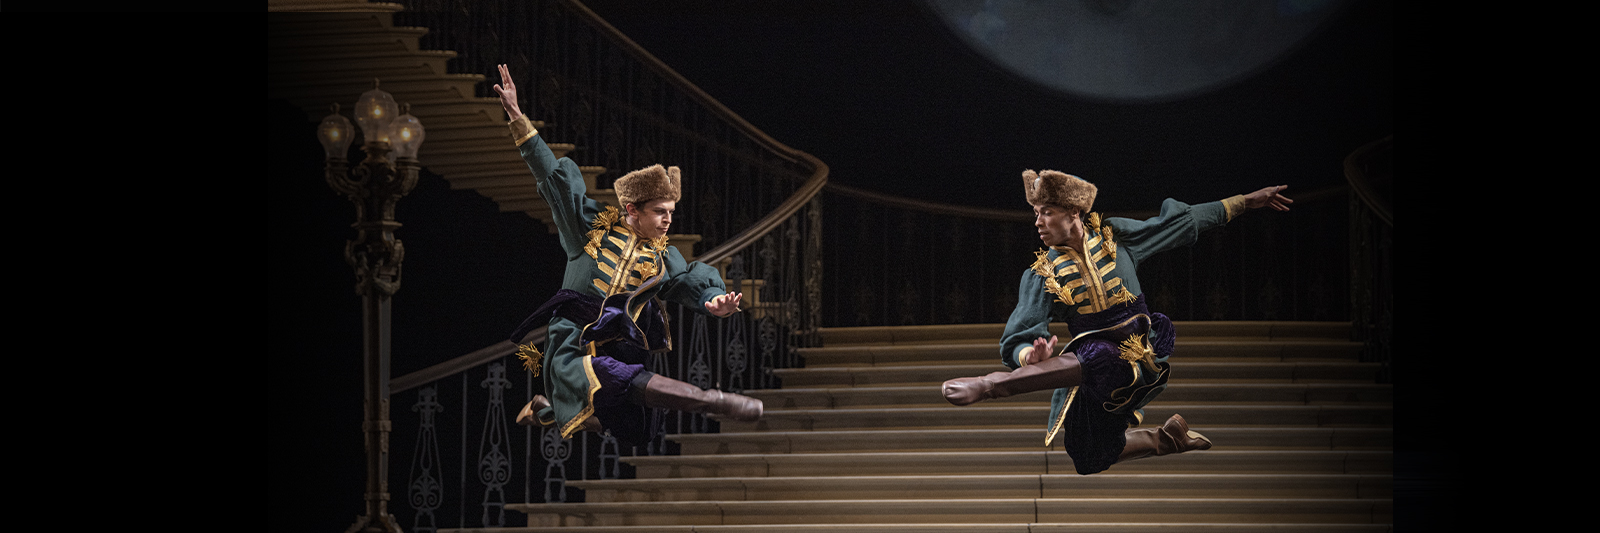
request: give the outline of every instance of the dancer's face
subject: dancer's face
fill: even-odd
[[[667,234],[672,222],[672,216],[675,210],[675,201],[666,199],[657,199],[642,203],[631,203],[626,205],[630,225],[640,237],[650,239],[658,238]]]
[[[1035,205],[1034,209],[1036,230],[1043,243],[1048,246],[1079,245],[1082,241],[1084,234],[1084,229],[1078,209],[1052,205]]]

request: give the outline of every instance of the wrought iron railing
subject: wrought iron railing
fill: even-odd
[[[1015,304],[1018,280],[1041,247],[1026,207],[1011,211],[982,209],[914,201],[830,184],[826,190],[828,216],[824,270],[829,285],[824,304],[824,326],[856,326],[997,323],[1006,321]],[[1194,245],[1153,256],[1140,265],[1140,279],[1152,309],[1178,320],[1348,320],[1346,196],[1341,188],[1295,193],[1292,212],[1249,213],[1219,229],[1203,233]],[[1105,214],[1138,218],[1154,216],[1152,211]]]
[[[667,304],[674,350],[651,358],[649,370],[700,386],[735,391],[778,386],[772,369],[799,366],[798,348],[817,344],[821,310],[821,190],[826,182],[827,165],[765,135],[623,36],[578,2],[566,0],[400,1],[406,10],[395,15],[396,24],[429,28],[422,48],[456,51],[451,70],[496,76],[496,64],[507,63],[523,90],[523,110],[544,123],[540,135],[578,146],[569,156],[583,166],[605,166],[598,185],[603,189],[626,171],[657,163],[683,167],[687,177],[673,232],[700,235],[698,260],[721,267],[731,289],[745,292],[744,312],[716,320]],[[542,387],[514,358],[515,344],[507,340],[391,380],[395,457],[410,466],[394,465],[397,520],[410,531],[524,525],[522,515],[504,511],[505,504],[583,501],[583,491],[567,485],[567,481],[632,477],[626,457],[678,453],[668,435],[718,431],[717,423],[700,415],[660,411],[661,429],[649,445],[624,448],[612,436],[583,433],[564,441],[554,430],[517,426],[512,422],[517,410]],[[543,344],[542,327],[520,341]],[[493,97],[487,84],[479,85],[477,97]]]
[[[1392,136],[1371,143],[1353,152],[1345,161],[1345,174],[1350,186],[1350,270],[1352,330],[1353,338],[1365,343],[1364,360],[1383,363],[1380,380],[1387,383],[1392,380],[1391,364],[1394,302],[1393,297],[1393,198]]]

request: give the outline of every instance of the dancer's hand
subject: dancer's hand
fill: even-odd
[[[709,312],[718,317],[725,317],[739,311],[739,304],[742,299],[742,294],[737,292],[725,294],[715,297],[710,301],[706,302],[705,306]]]
[[[1270,207],[1279,211],[1289,211],[1288,204],[1292,204],[1293,200],[1279,194],[1282,190],[1286,189],[1287,185],[1267,187],[1244,196],[1246,209],[1254,209],[1264,207]]]
[[[1058,337],[1054,335],[1048,339],[1041,337],[1037,339],[1033,342],[1033,350],[1024,356],[1025,361],[1019,361],[1023,366],[1037,363],[1054,356],[1054,352],[1055,346],[1058,341]]]
[[[515,119],[522,115],[517,102],[517,97],[515,85],[510,76],[508,67],[503,63],[498,66],[502,80],[501,84],[495,84],[493,87],[500,96],[501,102],[510,119]]]

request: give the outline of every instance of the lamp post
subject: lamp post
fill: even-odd
[[[378,89],[376,79],[373,89],[361,95],[354,112],[363,137],[362,149],[367,156],[351,170],[345,159],[354,136],[350,121],[340,114],[338,103],[331,106],[332,113],[321,122],[317,132],[326,152],[325,178],[333,190],[348,197],[356,207],[357,238],[346,242],[345,258],[356,274],[355,292],[363,298],[363,430],[367,472],[364,514],[346,532],[401,532],[388,507],[389,402],[391,311],[392,296],[399,288],[404,248],[392,232],[401,225],[394,220],[394,205],[415,186],[420,168],[415,156],[425,133],[419,121],[397,105],[390,94]]]

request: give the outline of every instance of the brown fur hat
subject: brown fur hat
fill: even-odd
[[[1025,170],[1022,174],[1026,200],[1032,205],[1054,205],[1071,208],[1076,208],[1083,214],[1089,213],[1097,194],[1097,186],[1075,176],[1052,170],[1046,170],[1036,173],[1032,170]]]
[[[631,203],[643,203],[653,200],[666,198],[675,202],[679,200],[681,195],[680,169],[675,166],[663,168],[661,164],[657,164],[628,173],[614,182],[614,187],[621,202],[625,205]]]

